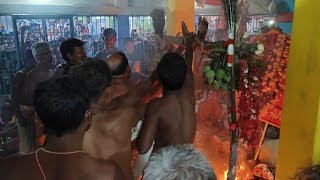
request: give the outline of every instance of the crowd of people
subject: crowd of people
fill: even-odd
[[[66,63],[59,66],[51,73],[50,66],[53,60],[52,53],[49,43],[43,42],[37,42],[27,51],[28,63],[27,67],[18,72],[15,76],[11,101],[17,121],[19,136],[19,153],[0,161],[0,169],[1,179],[122,179],[128,179],[139,178],[143,173],[143,179],[202,179],[215,180],[216,176],[207,159],[192,146],[196,130],[194,84],[192,68],[193,54],[192,44],[194,39],[193,33],[186,37],[186,52],[185,57],[175,53],[168,53],[163,56],[159,64],[149,78],[131,71],[130,65],[135,58],[132,44],[134,40],[127,38],[125,42],[125,48],[123,52],[115,47],[117,33],[112,29],[105,29],[103,33],[105,45],[104,49],[96,53],[95,58],[87,58],[83,42],[78,39],[67,39],[60,44],[60,52]],[[135,146],[139,153],[135,165],[131,166],[132,150]],[[132,147],[133,141],[136,145]]]

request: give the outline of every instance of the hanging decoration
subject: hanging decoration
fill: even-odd
[[[266,49],[265,53],[262,53],[266,63],[268,64],[265,75],[262,79],[261,90],[261,95],[259,101],[262,108],[259,118],[263,120],[279,126],[281,125],[281,119],[285,87],[287,66],[289,53],[290,41],[290,37],[284,33],[277,29],[271,29],[270,31],[260,37],[258,37],[253,41],[262,41]]]
[[[237,149],[238,151],[238,141],[239,129],[236,114],[236,98],[235,93],[236,89],[235,71],[234,64],[236,59],[235,46],[235,41],[237,30],[237,0],[223,0],[223,5],[225,16],[228,26],[228,40],[226,43],[227,47],[227,60],[226,64],[231,75],[231,82],[229,86],[229,100],[230,118],[229,125],[231,137],[230,148],[229,165],[227,177],[227,180],[234,180],[236,177],[236,169],[238,154]]]

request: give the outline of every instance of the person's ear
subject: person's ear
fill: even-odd
[[[132,73],[130,68],[129,65],[128,65],[125,72],[125,76],[129,79],[131,75],[131,73]]]
[[[86,133],[87,129],[88,131],[91,126],[92,119],[92,115],[90,110],[87,110],[85,114],[85,116],[83,122],[83,128]]]
[[[67,56],[69,60],[72,60],[72,55],[69,53],[67,53]]]

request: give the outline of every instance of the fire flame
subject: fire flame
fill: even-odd
[[[228,170],[224,171],[224,180],[228,179],[227,178]]]
[[[224,173],[224,180],[228,179],[227,178],[228,170],[225,170]],[[237,178],[236,176],[235,180],[239,180],[238,176]],[[241,170],[241,167],[245,168],[242,166],[241,166],[240,167]]]

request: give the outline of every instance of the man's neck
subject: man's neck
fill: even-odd
[[[115,49],[115,47],[111,48],[104,47],[106,48],[104,49],[108,52],[114,51]]]
[[[121,75],[117,76],[112,76],[112,83],[115,84],[128,84],[128,77],[127,79],[124,75]]]
[[[74,133],[75,134],[70,134],[62,136],[63,137],[52,136],[48,135],[46,140],[47,142],[47,143],[44,147],[44,149],[55,152],[65,152],[80,151],[82,150],[83,138],[84,135],[82,133],[82,135]]]
[[[96,102],[92,102],[91,105],[91,107],[94,107],[98,109],[101,107],[104,107],[110,103],[112,99],[110,96],[110,94],[105,93],[104,92]]]
[[[35,70],[49,72],[50,66],[49,64],[39,64],[35,69]]]

